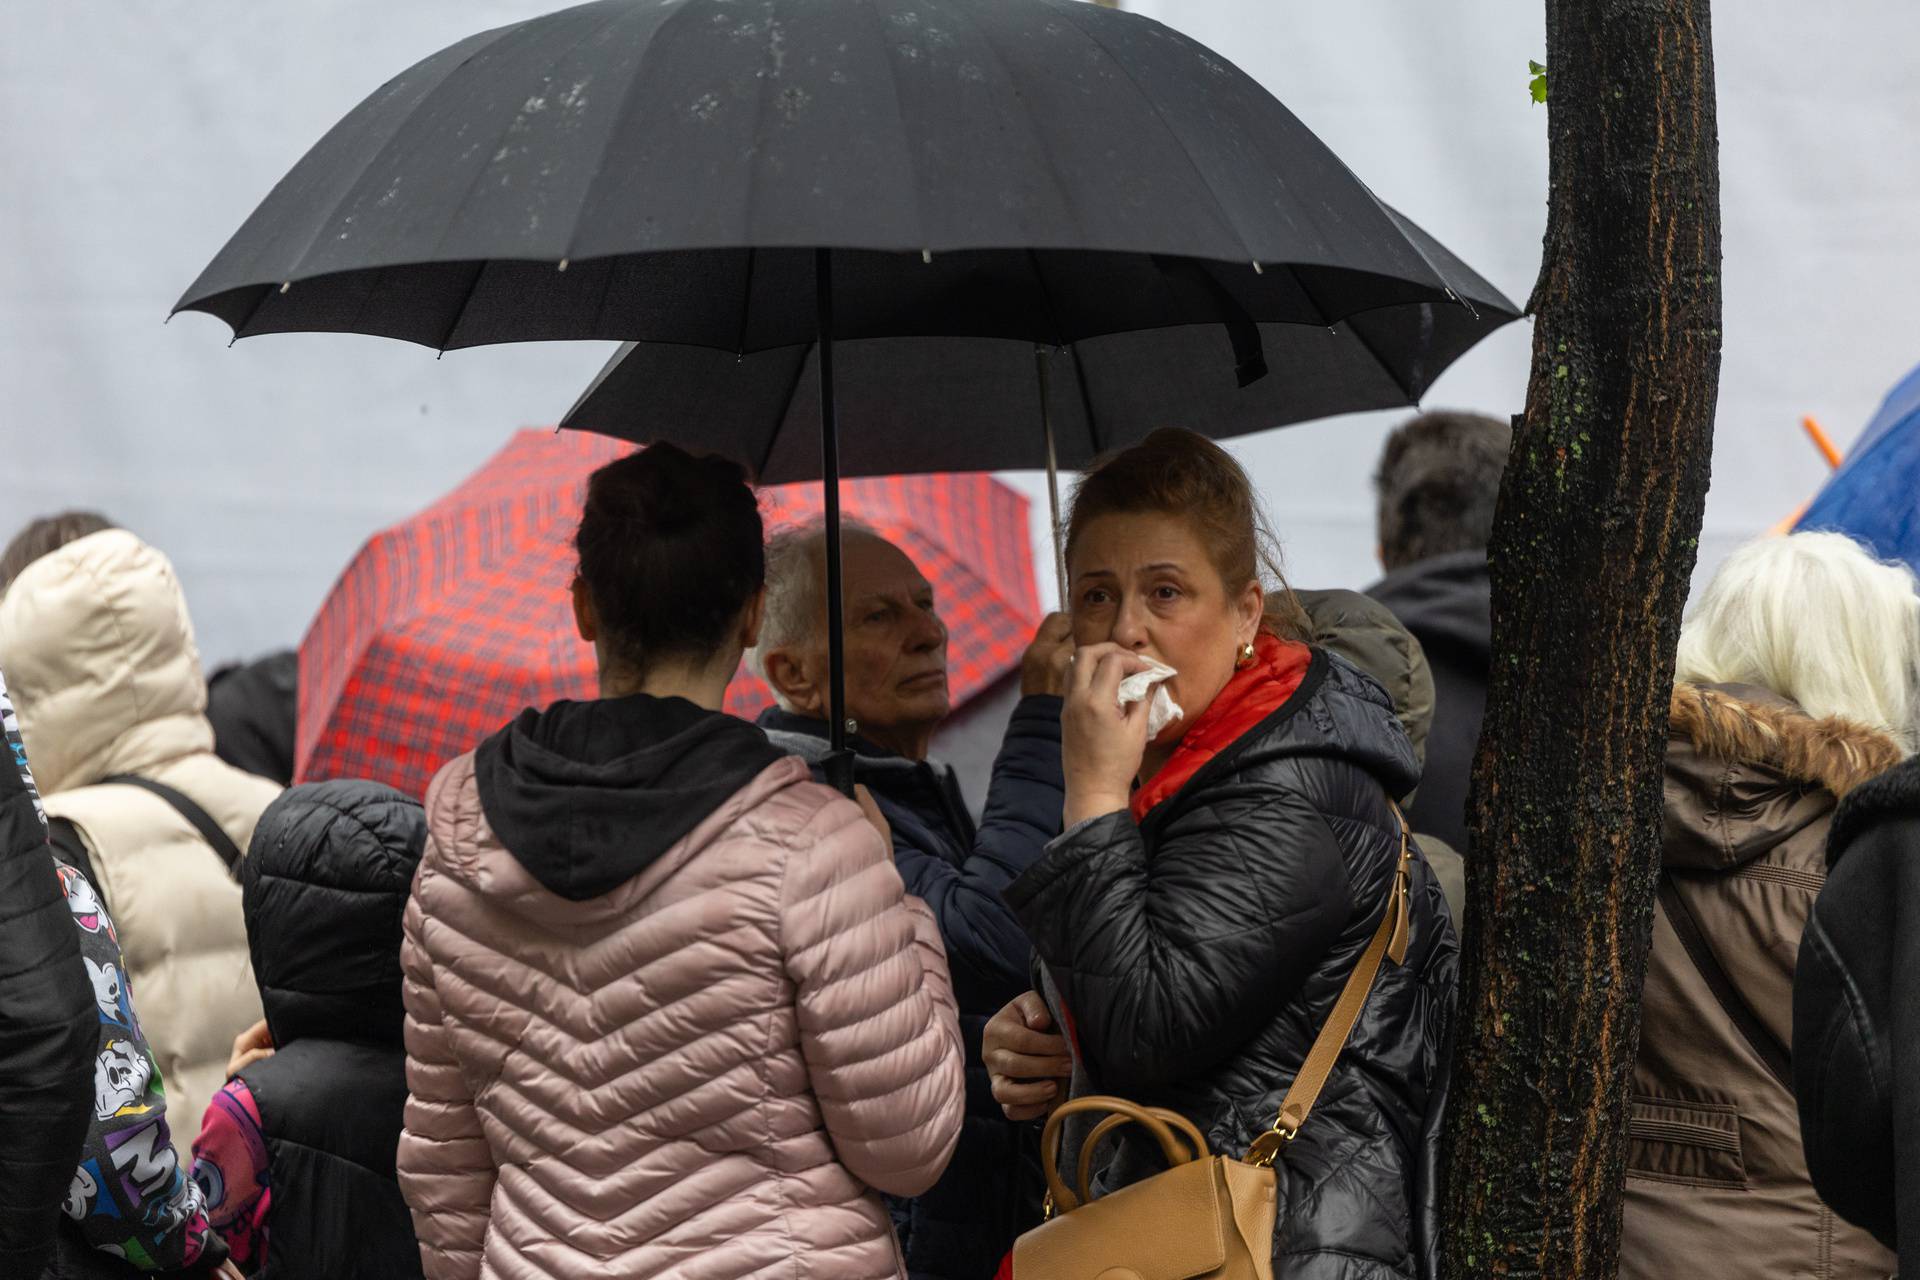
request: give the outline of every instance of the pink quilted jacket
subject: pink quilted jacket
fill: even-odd
[[[902,1270],[888,1215],[874,1190],[913,1196],[934,1183],[956,1146],[964,1100],[961,1044],[945,957],[930,913],[906,893],[883,842],[854,805],[812,781],[797,758],[775,762],[635,877],[602,896],[574,902],[542,887],[490,831],[468,755],[444,768],[427,795],[431,836],[404,922],[409,1100],[398,1156],[400,1181],[416,1223],[428,1280],[622,1280],[629,1277],[895,1277]]]

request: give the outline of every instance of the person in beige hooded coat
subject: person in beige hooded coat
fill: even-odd
[[[409,1095],[398,1157],[400,1187],[414,1214],[427,1280],[616,1280],[661,1277],[888,1280],[904,1273],[891,1222],[877,1192],[917,1195],[937,1180],[958,1142],[965,1096],[961,1037],[944,952],[931,911],[906,893],[876,815],[812,780],[806,762],[775,749],[760,729],[720,712],[727,684],[758,629],[764,598],[763,532],[755,498],[736,467],[660,444],[594,473],[580,528],[575,608],[582,636],[597,647],[602,697],[532,710],[439,772],[426,799],[429,839],[402,927]]]
[[[107,778],[134,774],[189,796],[244,851],[260,815],[282,788],[224,764],[213,752],[213,732],[205,716],[206,685],[184,596],[168,558],[127,531],[108,528],[64,544],[25,565],[0,596],[0,655],[56,840],[75,840],[118,931],[127,973],[163,1081],[182,1154],[211,1095],[221,1087],[235,1039],[262,1016],[250,963],[239,887],[220,856],[185,816],[158,795]]]

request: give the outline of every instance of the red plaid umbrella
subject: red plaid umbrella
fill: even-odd
[[[576,637],[567,587],[577,564],[572,542],[589,473],[633,447],[595,434],[523,431],[459,487],[412,518],[371,538],[329,593],[301,646],[296,778],[367,777],[419,797],[441,764],[478,744],[525,706],[596,695],[593,651]],[[948,668],[956,707],[1016,666],[1038,620],[1026,499],[985,475],[937,475],[853,480],[843,484],[843,510],[901,547],[930,579],[951,634]],[[770,530],[820,514],[819,484],[764,489],[761,504]],[[727,710],[750,718],[772,701],[764,685],[743,670],[729,689]]]

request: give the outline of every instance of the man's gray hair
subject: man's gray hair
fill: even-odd
[[[1383,567],[1389,572],[1416,561],[1450,553],[1485,550],[1489,543],[1501,480],[1512,440],[1511,424],[1486,415],[1451,411],[1434,411],[1421,414],[1396,428],[1385,443],[1375,478],[1377,498],[1377,533]]]
[[[825,618],[825,523],[821,517],[777,530],[768,540],[765,557],[765,608],[758,644],[745,654],[749,670],[764,682],[783,709],[793,709],[767,676],[766,656],[775,650],[801,648],[819,641]],[[881,535],[863,524],[842,518],[841,525],[843,540],[852,535],[879,539]]]

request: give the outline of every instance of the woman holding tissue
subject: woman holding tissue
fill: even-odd
[[[1066,831],[1005,895],[1036,945],[1042,989],[1013,1002],[988,1025],[984,1047],[996,1095],[1012,1118],[1039,1118],[1068,1094],[1110,1094],[1183,1113],[1221,1154],[1242,1158],[1275,1120],[1338,998],[1390,912],[1406,920],[1308,1118],[1279,1148],[1275,1266],[1292,1280],[1428,1279],[1437,1273],[1437,1141],[1445,1091],[1457,948],[1439,884],[1414,849],[1401,916],[1402,829],[1393,801],[1418,782],[1416,759],[1385,692],[1342,659],[1304,643],[1305,616],[1265,555],[1257,505],[1247,475],[1220,447],[1190,432],[1163,429],[1088,473],[1073,500],[1067,554],[1076,652],[1063,717]],[[1153,1140],[1135,1126],[1102,1141],[1094,1153],[1096,1195],[1158,1173],[1165,1165]],[[1072,1170],[1093,1117],[1070,1117],[1059,1167]],[[1160,693],[1139,695],[1167,667]]]

